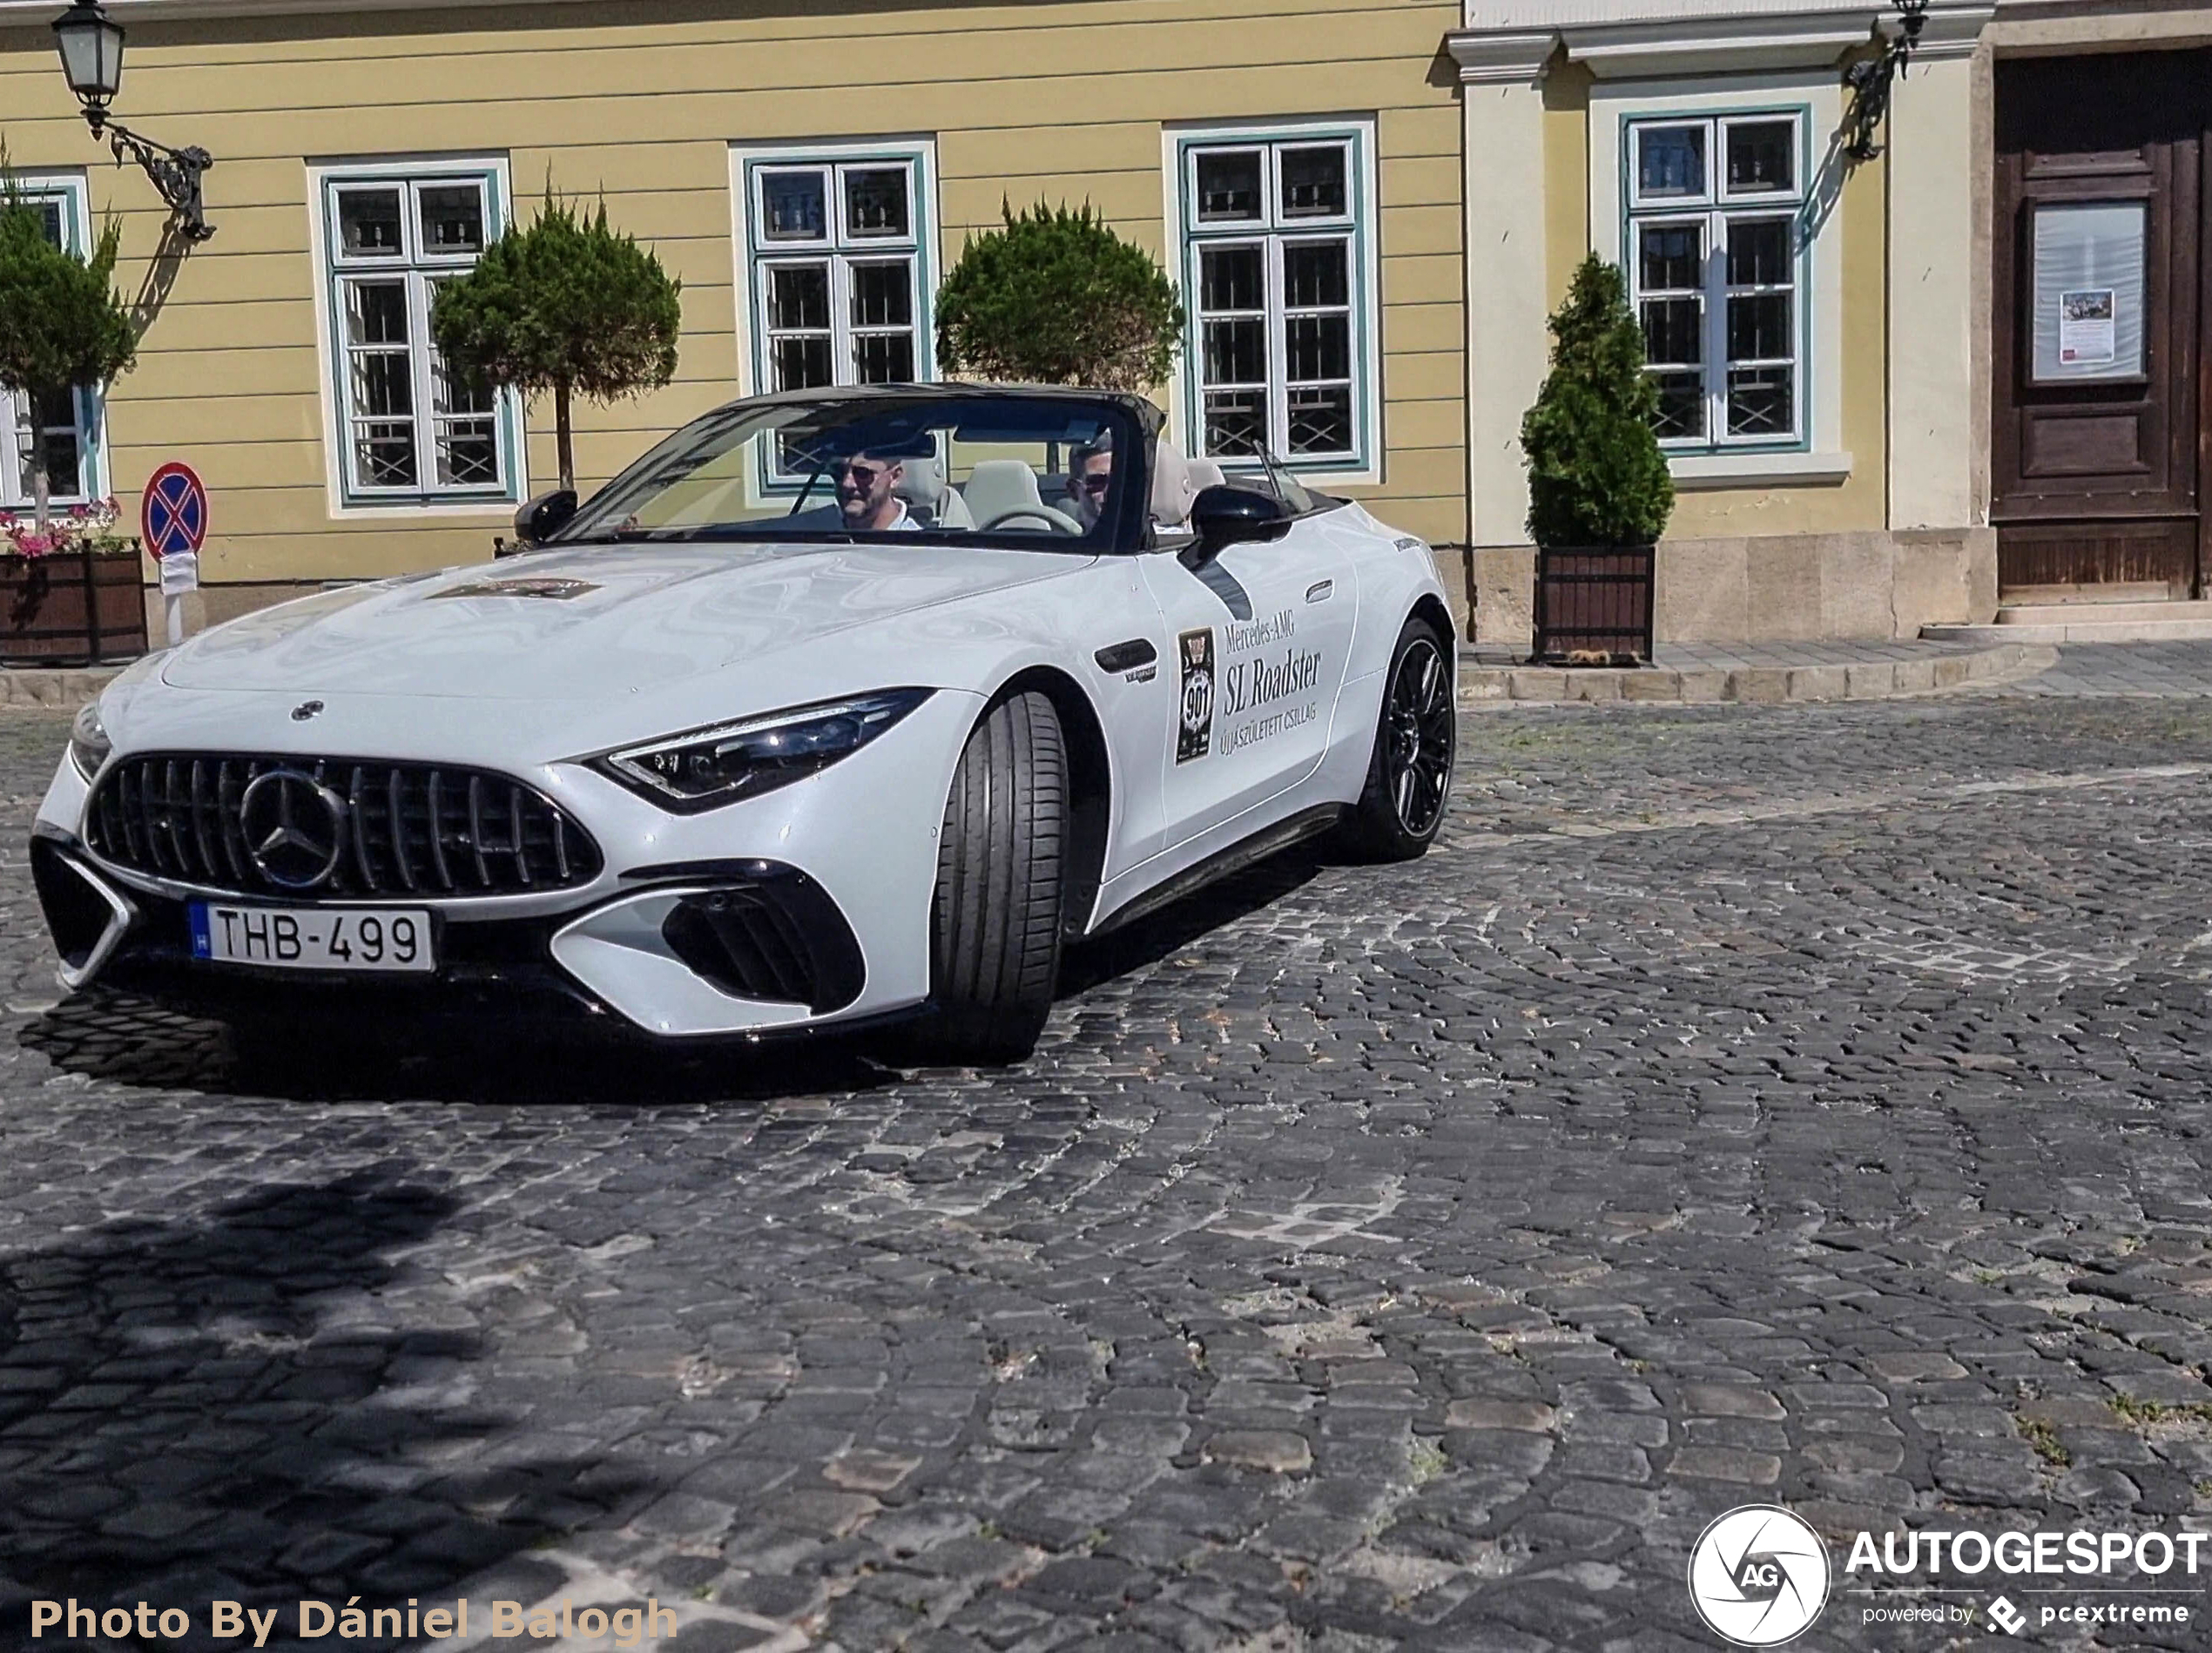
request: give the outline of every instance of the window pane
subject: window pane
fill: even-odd
[[[372,487],[411,488],[416,485],[416,472],[414,428],[410,422],[371,421],[357,423],[355,446],[356,470],[361,484]]]
[[[853,344],[857,382],[866,384],[914,381],[914,339],[912,334],[866,334],[855,339]]]
[[[35,208],[40,214],[45,237],[49,243],[57,248],[64,245],[64,224],[61,203],[52,199],[42,199],[34,203]]]
[[[823,265],[771,267],[768,270],[768,325],[772,330],[826,329],[831,326],[828,266]]]
[[[1352,448],[1352,393],[1349,387],[1293,389],[1289,395],[1289,449],[1293,455],[1343,453]]]
[[[51,427],[44,432],[51,497],[77,497],[83,492],[82,468],[83,457],[78,435],[72,422]],[[25,442],[24,489],[27,497],[34,491],[30,471],[37,455],[32,442]]]
[[[345,190],[338,194],[338,213],[342,251],[348,257],[399,257],[402,252],[401,192],[395,189]]]
[[[406,345],[408,341],[408,308],[405,285],[400,280],[349,283],[346,288],[348,341],[354,345]]]
[[[1654,426],[1661,439],[1687,438],[1703,441],[1706,433],[1706,401],[1703,378],[1701,372],[1666,372],[1653,374],[1659,391],[1660,408]]]
[[[1728,305],[1728,346],[1730,361],[1761,361],[1794,357],[1791,322],[1793,306],[1789,293],[1730,298]]]
[[[826,233],[826,175],[821,172],[779,172],[765,173],[762,182],[764,202],[764,239],[768,240],[821,240]]]
[[[847,233],[856,236],[904,236],[909,233],[908,187],[909,170],[903,167],[858,170],[845,174],[845,185]]]
[[[1732,125],[1726,129],[1728,189],[1734,193],[1793,192],[1795,186],[1795,122],[1784,120]]]
[[[488,419],[459,422],[440,428],[437,444],[437,465],[441,486],[495,486],[500,482],[495,422]]]
[[[1285,148],[1278,154],[1283,215],[1287,218],[1344,215],[1347,209],[1347,148],[1340,144],[1322,147]]]
[[[1197,217],[1201,223],[1258,220],[1263,217],[1261,153],[1257,151],[1203,152],[1197,158]]]
[[[1265,394],[1258,390],[1239,391],[1208,391],[1204,397],[1205,431],[1204,446],[1207,454],[1219,457],[1258,456],[1264,452],[1266,446]]]
[[[911,266],[906,260],[894,262],[856,264],[851,267],[851,321],[855,327],[911,325],[913,300]]]
[[[425,256],[464,256],[482,253],[485,238],[483,194],[481,186],[473,184],[426,187],[420,190],[421,244]]]
[[[1702,197],[1706,192],[1705,130],[1702,126],[1644,127],[1636,130],[1639,192],[1643,199]]]
[[[1291,308],[1342,306],[1349,303],[1349,279],[1350,246],[1348,242],[1290,244],[1284,246],[1285,305]]]
[[[433,413],[440,416],[491,413],[495,404],[495,394],[489,385],[475,385],[448,372],[442,361],[435,361],[432,374]]]
[[[1656,365],[1698,364],[1703,361],[1703,304],[1700,299],[1646,300],[1641,307],[1647,360]]]
[[[414,411],[411,364],[406,355],[395,353],[356,354],[353,360],[354,405],[360,414],[374,416],[411,416]]]
[[[1264,383],[1267,377],[1264,323],[1258,319],[1225,321],[1207,321],[1204,327],[1204,382],[1211,384]]]
[[[1792,225],[1786,219],[1731,220],[1728,226],[1728,280],[1731,286],[1785,286],[1792,284],[1793,273],[1791,254]]]
[[[1201,253],[1201,309],[1207,312],[1257,311],[1264,308],[1263,249],[1256,246],[1204,248]]]
[[[1646,225],[1639,227],[1640,287],[1646,292],[1667,290],[1697,290],[1703,287],[1703,225]]]
[[[1729,375],[1728,425],[1731,435],[1791,435],[1794,430],[1793,369],[1784,367],[1731,370]]]
[[[774,389],[782,390],[825,387],[833,382],[832,342],[826,337],[774,340],[770,349]]]
[[[1340,314],[1312,317],[1292,317],[1286,321],[1288,381],[1349,378],[1351,371],[1350,317]]]

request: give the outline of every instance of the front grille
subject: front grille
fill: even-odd
[[[584,886],[597,877],[604,862],[591,838],[550,800],[516,780],[471,769],[351,759],[206,754],[149,754],[119,759],[99,779],[88,811],[86,838],[94,853],[116,866],[204,888],[259,896],[327,900],[487,895],[553,891]],[[311,822],[314,833],[335,833],[335,860],[327,874],[311,884],[280,881],[257,863],[242,818],[244,796],[257,778],[277,769],[307,776],[343,802],[333,820]]]

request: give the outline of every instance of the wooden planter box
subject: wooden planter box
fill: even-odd
[[[1625,548],[1540,548],[1537,554],[1534,604],[1534,664],[1616,665],[1649,663],[1652,658],[1656,547],[1650,545]]]
[[[134,541],[128,553],[98,555],[89,551],[66,552],[36,559],[0,557],[0,665],[75,667],[124,662],[145,654],[148,645],[139,551]]]

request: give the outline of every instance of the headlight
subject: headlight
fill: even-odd
[[[111,744],[99,716],[97,701],[86,705],[78,712],[72,725],[69,748],[71,759],[82,775],[88,780],[93,779],[111,752]]]
[[[690,732],[605,754],[597,761],[608,773],[665,807],[687,813],[767,793],[817,773],[870,743],[906,717],[934,692],[927,688],[902,688],[821,703]]]

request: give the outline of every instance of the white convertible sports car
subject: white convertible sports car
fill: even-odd
[[[926,385],[790,394],[736,402],[677,432],[582,506],[570,492],[534,500],[516,519],[528,550],[501,562],[330,590],[237,620],[134,665],[81,715],[34,828],[35,882],[71,988],[94,981],[245,1022],[327,1011],[385,1029],[443,1010],[548,1010],[664,1038],[745,1037],[920,1017],[934,1047],[976,1061],[1018,1058],[1043,1026],[1063,944],[1126,921],[1258,857],[1324,829],[1379,860],[1420,854],[1442,822],[1454,755],[1454,634],[1428,547],[1262,462],[1238,477],[1178,455],[1142,398],[1067,390]]]

